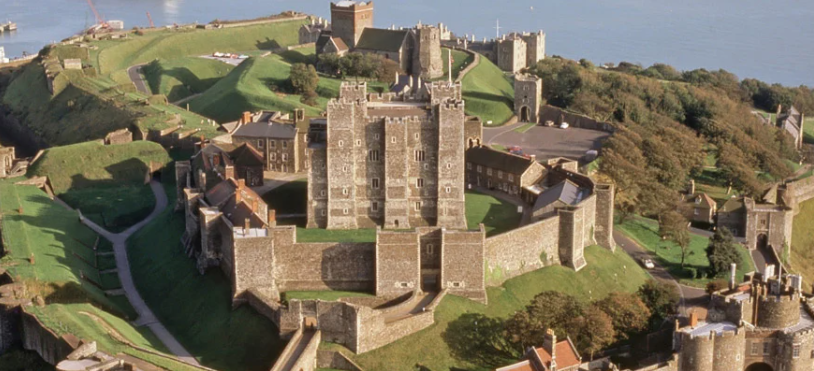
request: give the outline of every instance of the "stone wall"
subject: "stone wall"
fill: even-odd
[[[415,40],[415,46],[412,64],[413,68],[412,75],[418,75],[423,79],[434,79],[442,76],[444,68],[441,55],[440,42],[440,29],[436,27],[424,25],[425,26],[418,26],[412,30]]]
[[[679,361],[679,369],[683,371],[708,371],[713,370],[714,357],[714,336],[704,335],[696,337],[692,337],[688,334],[680,333],[681,343],[681,347]]]
[[[612,133],[616,130],[611,123],[601,122],[587,116],[569,112],[560,108],[548,105],[544,105],[541,110],[540,115],[540,122],[553,121],[557,125],[564,121],[569,123],[570,127],[587,129],[591,130],[602,131]]]
[[[342,353],[338,351],[328,350],[318,350],[317,355],[317,366],[321,368],[327,368],[340,370],[357,371],[363,371],[362,368]]]
[[[419,236],[417,232],[395,232],[381,231],[377,234],[376,253],[376,296],[395,296],[416,290],[420,287],[421,263]]]
[[[800,319],[800,311],[801,307],[799,294],[776,296],[770,294],[766,296],[758,298],[758,306],[757,325],[761,327],[774,328],[786,328],[798,323]]]
[[[280,291],[302,290],[338,290],[373,291],[375,278],[375,243],[305,243],[287,244],[276,240],[274,251],[274,269],[278,287]]]
[[[614,202],[615,194],[613,184],[597,184],[594,189],[596,197],[596,211],[594,235],[597,244],[614,251],[616,245],[613,238],[614,218]]]
[[[232,278],[233,297],[239,297],[247,290],[253,288],[257,288],[266,293],[273,292],[276,286],[273,271],[275,262],[273,249],[274,245],[273,239],[261,236],[257,237],[243,237],[234,239],[234,245],[232,249],[233,273],[228,275]]]
[[[485,270],[484,266],[485,250],[484,245],[485,231],[482,224],[479,231],[443,231],[442,236],[441,265],[440,288],[453,294],[465,297],[485,303],[487,299],[485,288]]]
[[[546,219],[485,239],[485,259],[487,282],[490,286],[498,286],[508,279],[539,268],[560,263],[558,251],[559,231],[559,217],[554,217]]]
[[[78,345],[78,339],[68,335],[64,336],[60,336],[50,330],[43,324],[32,314],[23,311],[22,315],[23,337],[23,345],[24,349],[35,351],[47,362],[54,365],[66,358],[74,349],[74,345]]]
[[[133,138],[133,134],[128,129],[124,128],[107,134],[104,139],[104,143],[108,145],[113,144],[123,144],[132,142]]]

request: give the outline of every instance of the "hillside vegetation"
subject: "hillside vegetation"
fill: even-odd
[[[205,91],[213,85],[221,78],[227,75],[235,66],[215,60],[196,57],[184,57],[170,60],[156,60],[143,67],[142,71],[153,93],[165,95],[171,103]]]
[[[155,200],[150,187],[144,183],[151,170],[160,170],[169,164],[170,158],[166,151],[157,143],[142,141],[137,141],[132,143],[106,146],[95,142],[90,142],[48,149],[42,156],[29,170],[29,176],[48,176],[56,194],[64,201],[74,208],[81,210],[84,215],[103,227],[114,232],[121,231],[145,218],[154,208]]]
[[[468,72],[462,80],[462,94],[465,101],[465,108],[466,114],[480,117],[484,125],[497,126],[506,122],[513,114],[514,91],[511,79],[493,63],[484,57],[480,57],[478,65]]]

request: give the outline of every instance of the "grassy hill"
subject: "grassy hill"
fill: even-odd
[[[571,294],[584,301],[600,299],[615,291],[633,292],[647,280],[647,274],[627,255],[621,250],[614,253],[597,246],[590,246],[584,251],[588,266],[578,272],[559,266],[552,266],[528,273],[505,282],[503,286],[487,288],[488,305],[484,305],[453,295],[446,296],[435,312],[435,324],[424,330],[379,349],[359,355],[351,355],[352,359],[365,369],[372,370],[413,371],[418,364],[429,370],[493,370],[486,365],[471,364],[469,359],[458,359],[451,353],[450,344],[444,339],[447,328],[464,314],[479,313],[490,317],[505,318],[526,306],[534,296],[543,291],[554,290]]]
[[[29,170],[28,176],[47,176],[59,197],[74,208],[80,209],[84,215],[103,227],[113,231],[121,231],[143,219],[152,211],[155,205],[155,200],[150,187],[143,183],[152,163],[154,168],[161,168],[169,164],[170,158],[166,151],[157,143],[141,141],[126,144],[105,146],[95,142],[90,142],[48,149],[42,156]]]
[[[796,273],[802,274],[805,279],[810,283],[814,277],[814,217],[814,200],[809,200],[800,204],[800,212],[794,218],[792,235],[790,261],[792,270]]]
[[[151,90],[156,94],[164,94],[171,103],[205,91],[213,85],[221,78],[227,75],[235,66],[215,60],[194,57],[185,57],[171,60],[156,60],[145,66],[142,70]]]
[[[449,51],[451,50],[452,60],[453,58],[452,71],[452,77],[453,81],[458,78],[460,72],[474,61],[474,56],[462,51],[441,48],[444,75],[437,79],[446,81],[449,68]]]
[[[480,57],[478,65],[468,72],[462,80],[462,92],[467,114],[480,117],[485,126],[491,120],[490,127],[504,124],[513,114],[513,103],[514,95],[513,84],[508,76],[494,64],[485,57]]]

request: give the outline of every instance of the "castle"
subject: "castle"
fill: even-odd
[[[420,24],[410,29],[381,29],[373,27],[373,2],[359,2],[344,0],[337,3],[331,3],[331,24],[319,23],[304,25],[300,28],[300,44],[315,42],[317,58],[324,54],[334,54],[343,55],[351,51],[379,55],[398,64],[400,69],[412,75],[419,76],[425,79],[433,79],[443,76],[443,66],[440,45],[445,29],[444,25],[434,26]]]
[[[745,370],[750,371],[778,370],[793,371],[811,370],[814,366],[814,299],[802,291],[802,276],[775,274],[773,265],[768,266],[762,274],[749,273],[743,283],[735,284],[735,267],[733,263],[729,287],[712,294],[707,321],[699,321],[695,313],[691,313],[689,324],[683,328],[676,325],[674,340],[674,359],[650,370],[673,371]]]
[[[505,72],[515,73],[534,65],[539,61],[545,59],[545,44],[546,36],[543,31],[534,32],[512,33],[500,37],[496,39],[478,41],[473,37],[453,37],[442,42],[443,47],[459,48],[479,53],[494,63]]]

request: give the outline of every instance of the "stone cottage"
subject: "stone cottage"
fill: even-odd
[[[512,196],[520,197],[524,188],[531,187],[542,179],[545,171],[544,166],[537,162],[534,157],[525,157],[493,149],[487,146],[475,146],[466,150],[466,178],[467,184],[476,187],[499,190]]]
[[[309,121],[305,116],[303,110],[295,110],[293,120],[289,115],[274,111],[262,111],[252,114],[244,112],[242,120],[244,122],[232,135],[232,142],[238,145],[243,144],[248,144],[262,154],[265,170],[288,173],[301,172],[307,170],[306,152]]]
[[[688,220],[695,222],[705,223],[709,224],[714,223],[715,216],[717,212],[717,204],[710,196],[705,193],[693,193],[695,194],[682,195],[682,199],[678,209],[684,216]]]

